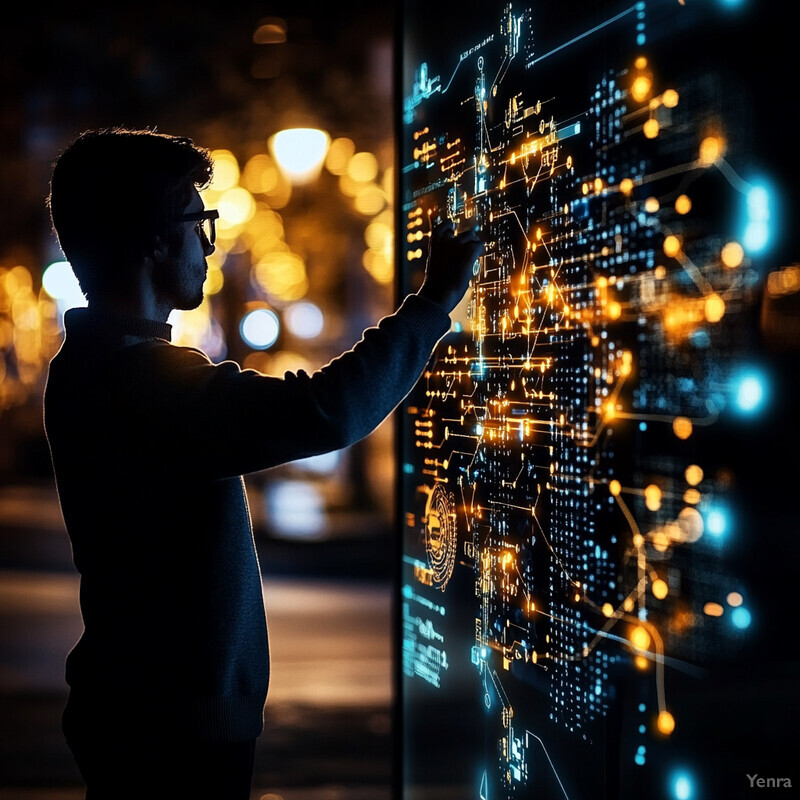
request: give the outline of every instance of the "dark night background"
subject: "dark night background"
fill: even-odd
[[[310,2],[148,3],[29,5],[6,12],[2,33],[0,144],[0,280],[20,265],[31,282],[30,297],[42,299],[42,271],[58,257],[45,206],[50,167],[59,150],[84,128],[117,124],[185,135],[210,148],[231,151],[242,163],[266,150],[268,138],[281,128],[313,124],[375,156],[379,179],[392,186],[395,152],[395,49],[398,15],[396,4],[354,0],[325,4]],[[395,552],[393,432],[389,424],[323,474],[289,469],[250,480],[274,646],[275,668],[267,728],[257,756],[253,800],[383,800],[389,797],[391,778],[392,586]],[[57,727],[64,696],[63,658],[79,632],[76,583],[55,499],[41,424],[41,396],[47,361],[58,338],[42,334],[41,348],[23,375],[18,364],[9,281],[0,284],[0,800],[77,800],[81,786]],[[769,357],[781,378],[769,421],[727,431],[718,444],[738,466],[739,493],[761,498],[754,524],[763,537],[740,553],[740,566],[764,601],[753,659],[742,664],[731,683],[750,688],[767,743],[782,755],[796,740],[785,721],[795,713],[797,641],[787,615],[773,610],[793,607],[796,591],[797,390],[797,307],[785,316],[781,342],[769,342]],[[309,278],[308,297],[326,310],[325,332],[300,355],[319,366],[356,340],[365,326],[391,310],[397,297],[393,278],[378,280],[362,267],[366,229],[380,213],[393,214],[391,188],[383,208],[370,215],[357,211],[334,173],[323,169],[315,186],[296,191],[279,212],[288,246],[304,256]],[[794,226],[796,183],[794,30],[776,4],[750,2],[757,12],[733,42],[714,30],[686,33],[680,48],[702,47],[724,62],[753,98],[753,116],[741,122],[774,165],[785,206],[779,263],[800,262]],[[269,492],[276,484],[312,486],[321,503],[324,525],[312,536],[290,536],[270,526]],[[258,302],[239,253],[225,262],[225,291],[215,301],[230,357],[243,360],[251,355],[237,335],[237,320],[249,302]],[[717,710],[732,750],[752,738],[714,687],[697,700]],[[254,41],[254,33],[265,23],[285,30],[285,40]],[[767,688],[749,681],[763,662],[774,679]],[[463,3],[460,14],[480,13],[480,3]],[[297,351],[300,343],[282,339],[280,346]]]

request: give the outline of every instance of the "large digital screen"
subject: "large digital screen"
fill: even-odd
[[[398,411],[400,546],[397,595],[399,794],[405,800],[473,800],[751,797],[757,789],[798,790],[800,770],[793,756],[800,689],[794,609],[800,528],[792,502],[797,493],[797,371],[800,270],[794,214],[797,113],[787,23],[776,5],[747,0],[690,0],[473,2],[407,0],[402,6],[399,77],[398,230],[401,295],[420,284],[432,226],[448,217],[460,228],[478,224],[485,244],[469,291],[416,388]]]

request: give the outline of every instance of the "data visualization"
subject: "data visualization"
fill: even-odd
[[[797,443],[796,423],[783,417],[781,399],[793,391],[800,270],[789,219],[793,178],[786,128],[796,113],[778,105],[781,53],[759,71],[752,42],[774,23],[743,2],[422,3],[405,2],[402,21],[398,217],[401,294],[417,287],[424,273],[430,231],[447,218],[461,230],[477,225],[485,245],[471,287],[420,381],[398,412],[402,543],[398,611],[402,797],[415,800],[515,800],[519,798],[711,798],[749,788],[748,776],[793,777],[781,743],[792,737],[798,683],[793,650],[772,639],[796,550],[797,521],[785,514],[787,477],[778,452]]]

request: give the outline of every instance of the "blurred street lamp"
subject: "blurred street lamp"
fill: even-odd
[[[294,185],[301,185],[309,183],[318,177],[330,144],[330,135],[321,129],[299,127],[280,130],[269,139],[269,146],[273,156],[287,179]]]

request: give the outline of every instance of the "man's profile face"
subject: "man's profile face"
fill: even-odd
[[[206,259],[215,249],[202,232],[201,226],[196,222],[179,222],[180,236],[174,248],[170,246],[167,258],[156,268],[155,281],[160,294],[177,310],[191,310],[199,306],[203,299],[203,287],[207,272],[207,264]],[[185,214],[204,210],[204,204],[198,192],[193,189],[192,198],[184,210]]]

